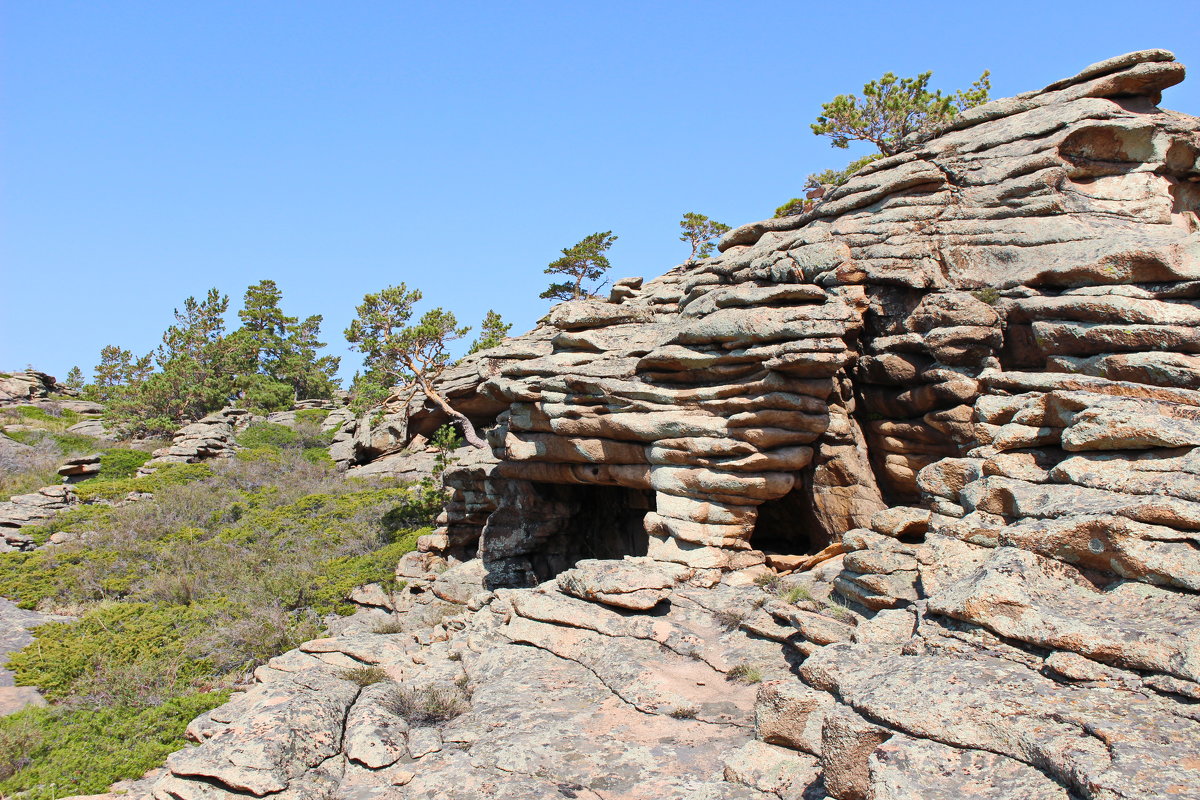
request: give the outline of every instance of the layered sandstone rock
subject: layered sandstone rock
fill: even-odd
[[[491,449],[469,453],[446,476],[453,493],[437,532],[401,563],[402,590],[364,586],[354,597],[364,608],[329,639],[307,644],[258,671],[259,685],[196,727],[197,748],[174,757],[153,791],[158,800],[240,796],[726,798],[1200,798],[1200,369],[1200,120],[1158,108],[1160,92],[1184,77],[1169,52],[1147,51],[1104,61],[1045,89],[972,109],[939,137],[872,164],[806,214],[742,226],[725,237],[719,257],[683,265],[652,281],[621,280],[609,301],[560,304],[533,332],[463,360],[443,380],[443,395],[487,432]],[[398,724],[378,692],[432,685],[459,693],[460,713],[445,724]],[[398,447],[431,433],[447,419],[419,402],[389,409]],[[356,691],[344,669],[378,664],[396,684]],[[781,576],[769,565],[807,567]],[[306,719],[299,733],[280,721]]]
[[[33,370],[21,372],[0,374],[0,405],[20,404],[48,397],[52,393],[61,392],[65,389],[53,376]]]

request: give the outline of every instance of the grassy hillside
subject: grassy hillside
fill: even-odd
[[[130,478],[141,461],[112,447],[98,478],[78,484],[79,496],[95,503],[74,508],[33,532],[37,541],[46,541],[53,532],[76,533],[78,539],[31,552],[0,554],[0,594],[30,608],[74,615],[78,621],[38,627],[35,642],[10,660],[19,684],[39,686],[52,705],[0,718],[0,794],[34,799],[103,791],[115,780],[138,776],[185,743],[181,735],[192,717],[223,702],[229,691],[266,660],[322,633],[324,616],[351,611],[344,598],[356,584],[391,581],[398,557],[411,550],[435,510],[430,492],[381,481],[346,480],[312,449],[310,440],[259,425],[242,436],[247,448],[231,461],[165,467],[147,478]],[[154,499],[112,504],[135,490],[153,492]]]

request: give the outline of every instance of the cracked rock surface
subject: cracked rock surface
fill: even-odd
[[[1200,120],[1159,108],[1160,93],[1184,77],[1172,54],[1154,49],[1106,60],[1045,88],[966,111],[941,135],[867,167],[804,214],[745,225],[728,233],[717,257],[686,263],[653,280],[619,280],[609,300],[560,304],[530,333],[464,359],[443,376],[440,393],[487,433],[490,449],[464,453],[445,476],[452,493],[436,531],[397,567],[404,588],[360,587],[352,598],[362,609],[331,633],[259,668],[254,688],[193,724],[196,746],[173,757],[152,790],[156,800],[204,798],[749,798],[869,800],[1200,798],[1200,147]],[[344,462],[419,446],[447,417],[420,398],[388,406],[378,429],[354,430]],[[363,688],[349,679],[362,666],[377,666],[387,678]]]

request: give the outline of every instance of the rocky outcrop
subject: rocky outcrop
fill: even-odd
[[[57,383],[56,378],[47,374],[33,370],[28,370],[23,372],[9,373],[0,373],[0,405],[22,404],[48,397],[52,393],[60,393],[66,388]]]
[[[198,746],[173,758],[153,791],[158,800],[239,796],[725,798],[1200,798],[1200,461],[1200,120],[1158,108],[1161,91],[1183,79],[1183,68],[1165,51],[1145,51],[1101,62],[1062,82],[965,112],[943,135],[871,164],[804,214],[747,225],[728,233],[719,256],[683,265],[652,281],[622,280],[609,300],[560,304],[533,332],[463,360],[442,379],[442,395],[487,433],[490,450],[471,452],[445,474],[453,494],[437,529],[399,567],[403,588],[363,587],[353,597],[364,608],[329,639],[309,643],[258,670],[259,685],[194,727]],[[445,424],[446,415],[418,400],[386,408],[397,449]],[[436,724],[385,692],[431,697],[456,714]],[[344,670],[375,664],[392,680],[358,691]],[[308,720],[296,734],[282,720]]]
[[[101,454],[96,453],[70,457],[58,467],[57,473],[68,481],[75,482],[96,476],[101,471]]]
[[[151,471],[159,465],[177,463],[194,463],[213,458],[231,458],[237,450],[236,434],[252,423],[252,414],[245,409],[227,408],[207,415],[197,422],[185,425],[174,434],[171,445],[154,451],[153,456],[139,471]]]
[[[42,488],[35,492],[14,496],[7,502],[0,503],[0,537],[4,541],[0,546],[0,551],[32,549],[34,545],[30,537],[21,533],[21,528],[41,524],[49,520],[60,511],[78,502],[73,488],[68,485],[57,485]]]

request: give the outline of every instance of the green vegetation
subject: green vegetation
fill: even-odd
[[[504,323],[502,316],[493,310],[489,310],[481,324],[481,330],[480,337],[473,342],[468,352],[470,354],[495,347],[501,344],[507,336],[512,327],[511,323]]]
[[[76,365],[70,368],[64,381],[64,385],[67,389],[78,392],[84,388],[85,380],[81,368]]]
[[[691,246],[690,260],[710,257],[715,240],[730,230],[730,226],[710,219],[704,215],[690,212],[684,214],[679,224],[682,231],[680,241],[688,242]]]
[[[748,663],[743,662],[732,666],[726,674],[726,680],[749,685],[760,683],[763,679],[763,675],[760,669]]]
[[[341,672],[341,677],[363,688],[370,685],[390,680],[390,677],[384,669],[372,666],[346,669]]]
[[[791,588],[783,595],[783,599],[790,604],[795,604],[802,601],[812,602],[814,599],[808,587],[803,585],[799,585]]]
[[[562,250],[562,256],[549,264],[544,273],[564,275],[571,279],[565,282],[552,282],[547,289],[539,295],[542,299],[562,300],[592,299],[599,287],[586,288],[583,283],[599,280],[611,267],[606,253],[618,237],[609,231],[590,234],[576,244]]]
[[[355,378],[353,390],[356,404],[360,409],[384,399],[395,386],[410,399],[420,392],[458,425],[466,439],[473,446],[484,449],[487,445],[478,435],[469,419],[450,405],[432,385],[451,363],[447,346],[466,335],[470,328],[458,326],[455,316],[439,307],[425,312],[416,324],[410,325],[414,307],[423,297],[419,290],[410,290],[402,283],[375,294],[368,294],[357,308],[357,317],[345,331],[347,341],[365,355],[366,374]]]
[[[122,499],[132,492],[144,492],[155,493],[168,487],[174,487],[211,477],[214,473],[212,468],[204,464],[169,464],[157,467],[152,474],[142,477],[104,478],[103,461],[100,475],[76,485],[76,493],[80,500],[87,502],[102,500],[109,501]]]
[[[971,292],[975,297],[981,301],[989,305],[994,305],[1000,300],[1001,295],[999,290],[993,287],[987,287]]]
[[[841,170],[830,169],[809,175],[805,187],[808,191],[805,198],[793,198],[775,210],[775,218],[809,212],[829,189],[842,185],[871,162],[901,152],[929,137],[948,124],[962,111],[988,102],[990,89],[989,72],[985,71],[971,87],[947,95],[927,90],[932,71],[923,73],[914,78],[899,78],[891,72],[863,86],[863,97],[841,94],[822,106],[822,113],[811,126],[814,134],[831,137],[833,147],[845,149],[854,141],[867,142],[875,146],[878,152],[865,155]]]
[[[105,790],[113,781],[137,776],[183,745],[182,734],[192,717],[223,702],[230,687],[270,658],[321,634],[324,617],[353,611],[345,599],[356,585],[377,582],[395,590],[394,568],[401,555],[412,550],[436,510],[423,488],[348,480],[327,465],[313,463],[304,456],[327,412],[306,413],[298,431],[267,423],[249,427],[240,437],[248,455],[212,465],[167,465],[142,478],[129,477],[146,454],[114,449],[100,476],[76,487],[81,497],[93,500],[118,500],[132,491],[153,491],[154,501],[85,505],[71,509],[38,530],[39,539],[57,531],[89,532],[86,538],[31,552],[0,554],[0,593],[29,608],[72,613],[78,620],[37,627],[34,642],[9,660],[20,684],[39,686],[53,705],[0,719],[0,789],[6,796],[38,787],[28,798]]]
[[[822,106],[822,113],[811,126],[814,134],[831,137],[833,146],[846,149],[851,141],[871,142],[883,155],[893,155],[907,149],[911,143],[908,138],[928,137],[947,124],[960,112],[988,101],[990,88],[989,72],[985,71],[971,87],[948,95],[927,90],[933,72],[929,71],[912,78],[900,78],[890,72],[864,86],[862,98],[852,95],[839,95]]]
[[[4,410],[5,416],[16,415],[18,423],[35,423],[47,430],[60,431],[80,421],[82,417],[77,413],[68,409],[51,406],[16,406]]]
[[[238,317],[242,326],[227,334],[224,318],[229,308],[229,298],[214,288],[201,300],[186,298],[183,310],[175,310],[176,323],[167,329],[156,352],[139,357],[112,344],[102,349],[93,384],[85,388],[85,395],[108,402],[106,416],[115,427],[130,434],[173,432],[185,419],[197,419],[214,410],[232,404],[262,413],[290,408],[296,399],[329,396],[337,386],[334,377],[340,359],[316,354],[325,344],[319,341],[321,315],[300,319],[284,315],[280,307],[282,293],[274,282],[266,279],[248,288]]]
[[[100,452],[100,472],[90,481],[108,481],[126,479],[135,476],[139,468],[152,457],[148,451],[123,448],[109,448]]]
[[[23,800],[54,800],[62,796],[106,792],[113,781],[137,776],[162,763],[168,754],[187,745],[182,733],[193,718],[225,702],[229,691],[221,690],[170,698],[156,706],[61,706],[27,709],[0,719],[0,793],[11,798],[19,792]]]
[[[419,687],[400,686],[394,689],[381,703],[389,711],[415,725],[446,722],[462,714],[467,708],[460,694],[451,688],[432,684]]]

